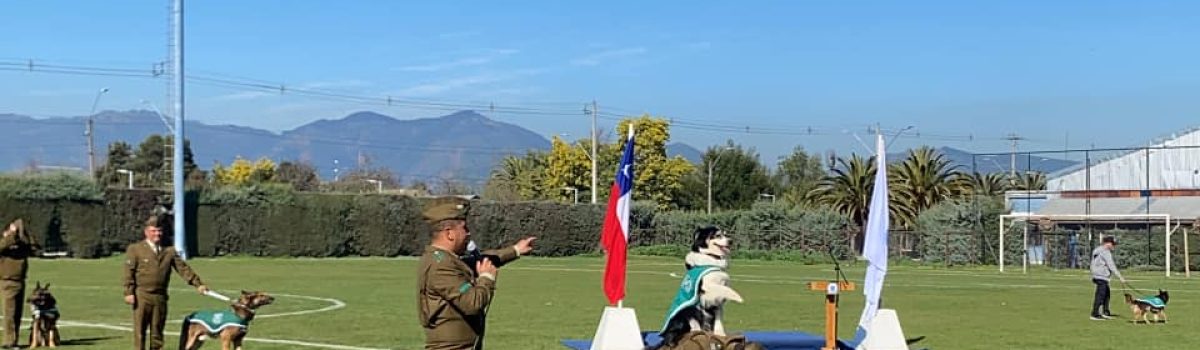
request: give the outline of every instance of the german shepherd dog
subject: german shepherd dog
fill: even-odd
[[[57,324],[60,315],[56,304],[56,300],[49,290],[50,284],[42,285],[39,281],[28,299],[32,313],[30,337],[30,349],[42,346],[57,347],[60,341],[60,336]]]
[[[216,319],[204,320],[197,318],[201,313],[195,312],[184,318],[181,329],[180,338],[180,350],[198,350],[209,337],[214,337],[220,340],[223,350],[241,350],[243,340],[248,331],[249,322],[253,320],[258,308],[273,303],[274,298],[266,293],[262,292],[252,292],[242,291],[237,301],[231,304],[231,311],[241,322],[231,322],[227,319],[222,320],[224,314],[211,313]],[[209,321],[216,324],[214,328],[204,321]]]
[[[1151,298],[1135,299],[1130,293],[1125,293],[1125,301],[1130,307],[1133,316],[1131,322],[1136,323],[1140,321],[1150,324],[1147,315],[1152,313],[1155,323],[1161,322],[1159,316],[1162,316],[1161,323],[1167,323],[1167,315],[1164,311],[1169,300],[1169,292],[1160,289],[1158,294]]]
[[[669,319],[665,328],[660,334],[663,339],[662,347],[674,347],[691,332],[702,332],[721,337],[727,336],[722,323],[723,307],[726,301],[743,302],[743,298],[729,286],[730,277],[726,271],[732,240],[725,232],[716,227],[708,226],[697,230],[694,235],[694,241],[690,251],[685,257],[685,266],[688,270],[698,266],[711,266],[720,267],[719,271],[708,273],[701,278],[699,284],[699,302],[679,312]]]

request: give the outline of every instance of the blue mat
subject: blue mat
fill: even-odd
[[[762,344],[766,349],[775,350],[820,350],[825,344],[824,336],[798,332],[744,332],[743,335],[750,341]],[[581,350],[589,350],[591,344],[591,340],[563,340],[562,344],[572,349]],[[650,345],[656,345],[662,341],[657,332],[646,332],[642,334],[644,343]],[[839,340],[838,345],[840,349],[847,350],[854,349]]]

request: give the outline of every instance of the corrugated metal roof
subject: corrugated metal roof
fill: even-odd
[[[1150,142],[1144,145],[1129,147],[1131,149],[1114,153],[1107,152],[1102,156],[1091,160],[1091,166],[1094,167],[1102,163],[1113,160],[1118,159],[1133,153],[1144,151],[1145,148],[1151,148],[1167,146],[1170,141],[1184,137],[1200,130],[1200,126],[1189,127],[1177,132],[1157,137]],[[1046,179],[1051,180],[1083,171],[1089,165],[1083,162],[1077,164],[1048,174]]]

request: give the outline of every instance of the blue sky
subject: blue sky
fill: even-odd
[[[673,138],[701,148],[729,139],[758,149],[767,163],[799,144],[813,151],[864,152],[852,135],[876,123],[894,130],[912,124],[921,136],[901,138],[895,148],[922,144],[945,145],[981,152],[1009,150],[1002,136],[1013,132],[1029,138],[1020,148],[1038,150],[1130,146],[1198,124],[1200,101],[1200,3],[1192,1],[1014,1],[992,2],[936,1],[757,1],[753,2],[635,1],[408,2],[404,1],[190,1],[186,10],[188,74],[250,77],[291,86],[375,96],[458,102],[468,101],[553,111],[564,115],[496,114],[492,117],[546,134],[586,135],[589,120],[576,113],[586,101],[598,100],[602,111],[617,113],[647,112],[688,122],[725,126],[777,127],[792,131],[813,129],[815,135],[769,135],[677,128]],[[168,1],[47,1],[0,2],[0,62],[29,59],[58,64],[146,69],[166,56]],[[245,89],[189,84],[188,117],[197,120],[281,130],[359,110],[373,110],[403,119],[436,116],[447,112],[420,108],[375,106]],[[100,109],[141,109],[143,98],[162,106],[167,85],[159,80],[28,73],[0,70],[0,111],[45,116],[86,114],[98,87],[111,87]]]

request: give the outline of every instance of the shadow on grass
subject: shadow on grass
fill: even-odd
[[[73,346],[90,345],[94,345],[98,342],[103,341],[122,338],[118,336],[110,336],[108,337],[79,338],[77,339],[62,340],[58,345],[65,346]]]

